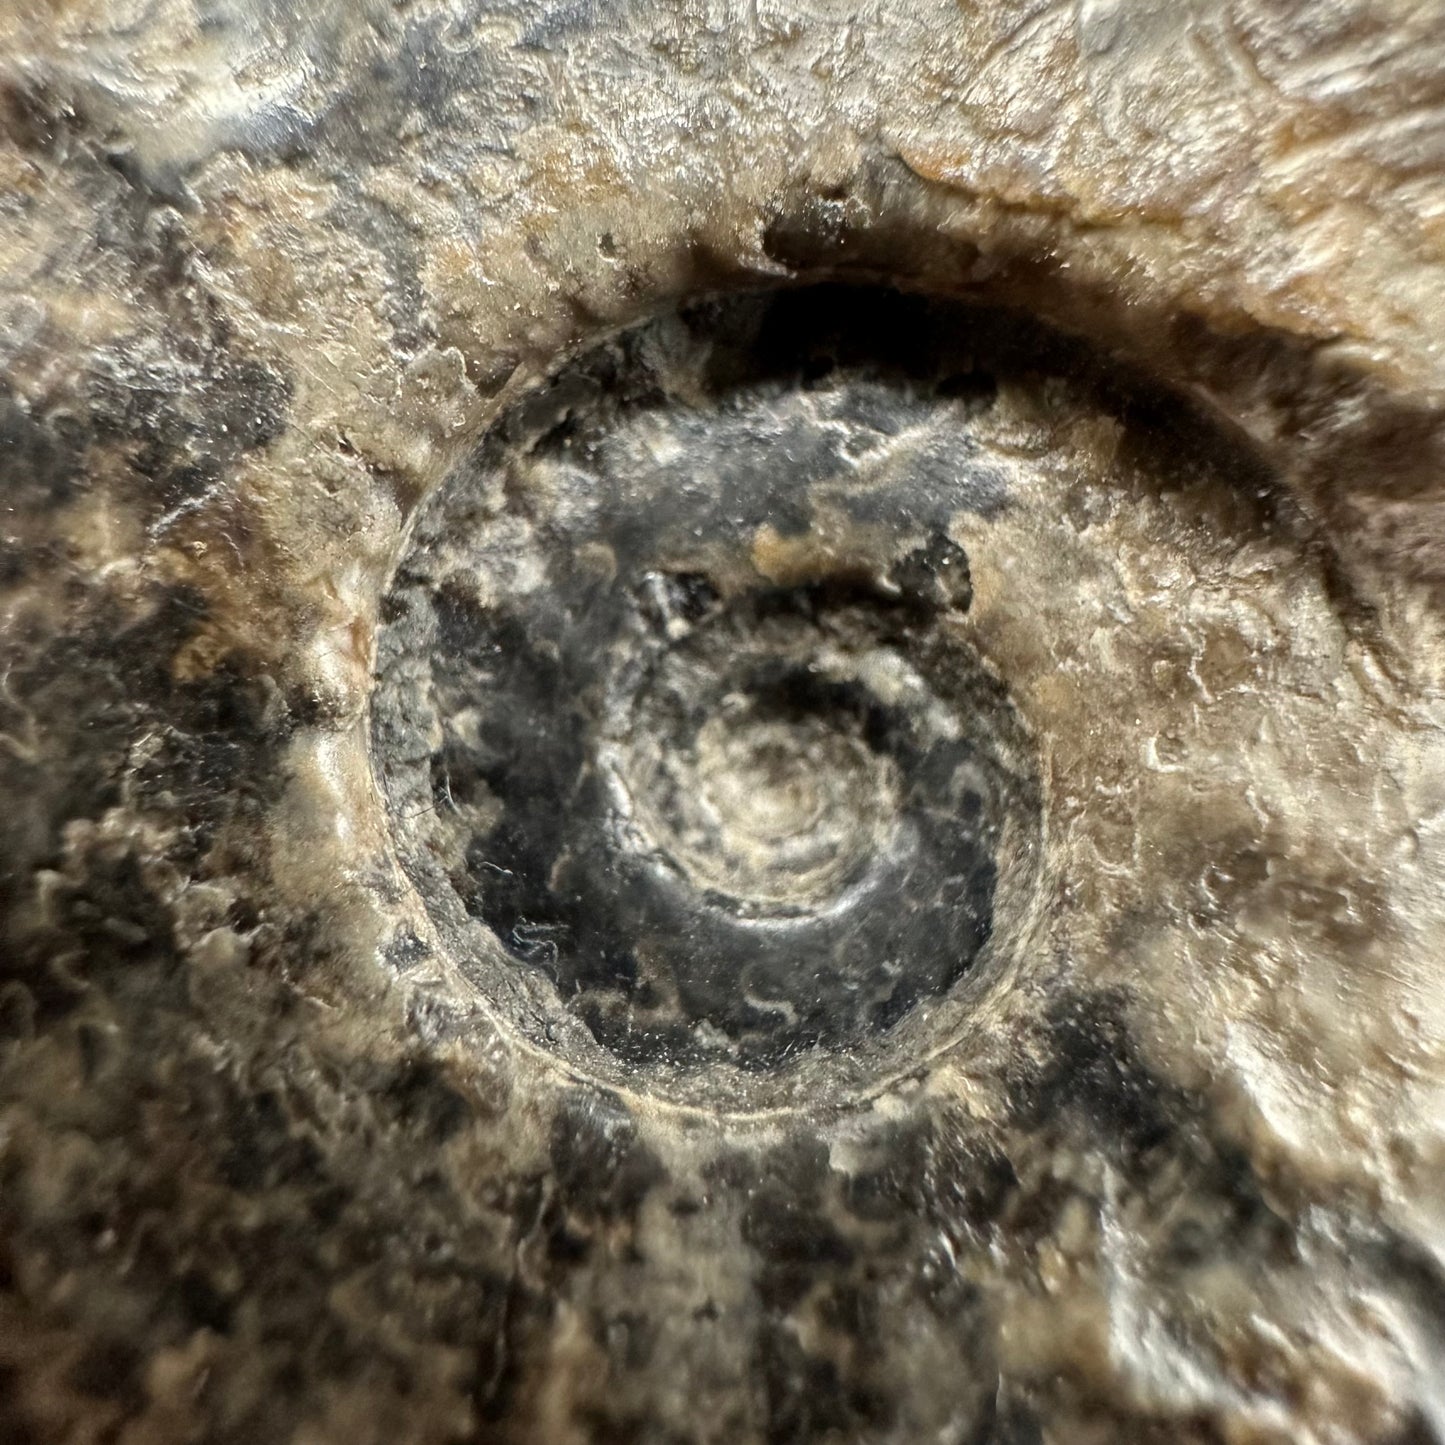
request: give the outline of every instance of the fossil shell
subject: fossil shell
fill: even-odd
[[[633,3],[86,0],[0,13],[0,590],[0,1438],[31,1441],[1237,1441],[1400,1442],[1445,1438],[1445,552],[1442,548],[1445,40],[1436,7],[1367,0],[1034,4]]]

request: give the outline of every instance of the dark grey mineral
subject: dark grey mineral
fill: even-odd
[[[1002,686],[958,630],[972,598],[967,553],[945,530],[960,508],[999,510],[1006,496],[969,424],[997,383],[974,359],[1007,320],[857,288],[827,287],[693,307],[625,334],[561,373],[505,419],[420,518],[384,606],[372,749],[406,867],[444,920],[457,901],[488,930],[454,933],[484,993],[520,997],[544,1016],[551,993],[634,1075],[690,1080],[686,1096],[716,1106],[734,1087],[755,1100],[765,1087],[707,1072],[712,1061],[756,1075],[828,1053],[863,1054],[921,1003],[940,1004],[992,940],[999,864],[1025,896],[1038,869],[1040,800],[1035,750]],[[826,537],[816,557],[781,562],[788,547]]]

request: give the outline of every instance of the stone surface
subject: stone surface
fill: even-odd
[[[0,648],[0,1435],[11,1441],[1423,1441],[1445,1437],[1445,750],[1445,342],[1445,37],[1432,2],[838,4],[548,3],[21,0],[0,12]]]

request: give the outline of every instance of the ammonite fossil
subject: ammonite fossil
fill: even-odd
[[[29,1442],[1114,1442],[1422,1442],[1445,1438],[1445,552],[1439,538],[1445,477],[1445,26],[1432,3],[747,4],[330,0],[299,11],[254,0],[93,1],[0,13],[0,616],[0,1439]]]

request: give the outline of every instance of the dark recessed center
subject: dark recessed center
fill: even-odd
[[[662,319],[580,362],[507,420],[427,517],[392,595],[375,720],[384,781],[420,841],[410,858],[424,893],[444,885],[472,919],[485,988],[530,1019],[548,995],[605,1051],[630,1067],[772,1069],[816,1051],[848,1051],[886,1035],[925,1000],[944,997],[973,968],[992,935],[1002,848],[1035,832],[1040,808],[1030,746],[1009,701],[967,639],[970,561],[949,528],[956,515],[1001,506],[999,479],[980,462],[968,428],[990,388],[957,385],[965,361],[939,342],[920,370],[849,355],[844,333],[813,336],[781,324],[775,298]],[[726,345],[709,330],[723,317]]]

